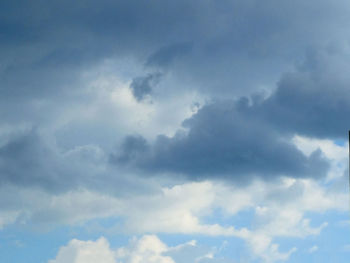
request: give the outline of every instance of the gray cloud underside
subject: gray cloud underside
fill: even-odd
[[[314,51],[306,57],[304,62],[297,67],[296,71],[284,74],[277,85],[277,89],[265,99],[261,94],[256,94],[250,97],[243,97],[235,102],[219,101],[205,106],[191,118],[184,121],[183,126],[189,129],[188,133],[179,133],[173,137],[159,136],[154,144],[150,145],[141,137],[131,136],[125,139],[121,152],[112,155],[111,160],[116,163],[127,165],[151,172],[172,172],[186,174],[194,178],[198,178],[222,175],[226,177],[238,180],[243,180],[249,175],[258,175],[266,178],[278,175],[321,177],[327,173],[328,165],[319,151],[314,152],[310,157],[306,157],[293,145],[286,141],[296,134],[312,137],[339,139],[346,138],[348,128],[350,124],[348,117],[350,113],[350,99],[349,78],[344,74],[336,71],[344,58],[340,58],[343,54],[332,51]]]
[[[301,152],[269,124],[260,119],[253,118],[246,113],[250,107],[242,109],[240,103],[230,102],[223,102],[205,106],[194,116],[184,122],[184,126],[189,129],[188,133],[179,133],[173,137],[159,136],[154,144],[149,145],[146,140],[138,136],[130,136],[126,138],[122,146],[122,151],[111,155],[111,162],[138,168],[142,171],[166,173],[167,172],[184,174],[193,179],[214,178],[225,178],[229,180],[242,181],[248,180],[252,176],[258,176],[267,179],[283,175],[295,177],[309,177],[320,178],[328,172],[328,161],[322,157],[321,151],[316,151],[307,157]]]
[[[95,99],[79,78],[82,73],[106,59],[121,60],[128,58],[141,65],[145,72],[125,76],[136,81],[131,88],[139,100],[153,92],[156,88],[181,90],[189,87],[214,99],[235,98],[252,92],[260,85],[272,85],[280,78],[277,88],[267,99],[255,96],[237,101],[218,102],[205,106],[194,116],[183,123],[190,132],[172,137],[160,136],[153,145],[139,137],[128,137],[121,150],[111,156],[112,161],[147,172],[170,172],[190,174],[194,179],[216,174],[230,178],[234,176],[241,180],[244,175],[257,175],[267,178],[279,175],[321,177],[327,170],[327,164],[317,151],[308,158],[287,141],[295,133],[320,138],[345,138],[348,127],[349,105],[348,51],[342,49],[342,42],[350,24],[348,20],[349,8],[348,1],[340,1],[335,4],[325,0],[311,1],[219,1],[106,1],[1,1],[0,6],[0,53],[1,57],[0,74],[0,124],[16,126],[24,122],[39,129],[45,124],[54,126],[66,108],[71,108],[80,103],[88,104]],[[30,132],[21,136],[13,136],[6,142],[1,142],[0,156],[1,183],[39,186],[54,192],[81,186],[102,188],[125,184],[116,174],[124,171],[100,173],[89,159],[78,161],[71,156],[63,154],[53,146],[48,146],[38,133]],[[104,140],[113,142],[112,136],[95,123],[82,124],[75,122],[73,130],[79,131],[77,137],[69,134],[58,143],[76,145],[87,144],[92,140],[95,145]],[[175,75],[179,81],[169,88],[148,83],[147,77],[155,73]],[[307,47],[311,47],[305,62],[298,65],[296,71],[280,76],[303,56]],[[139,85],[135,84],[138,76],[143,76]],[[103,158],[97,162],[108,166]],[[51,133],[59,134],[60,130]]]
[[[130,85],[131,91],[132,89],[133,94],[138,101],[142,101],[146,96],[151,94],[154,87],[159,82],[161,75],[160,73],[156,73],[152,74],[148,74],[147,76],[138,77],[134,78],[131,84]]]
[[[272,85],[289,66],[304,55],[305,47],[324,46],[343,38],[343,33],[348,29],[347,22],[349,5],[345,0],[336,5],[327,1],[294,1],[290,3],[274,0],[262,1],[156,1],[151,4],[147,1],[77,1],[73,3],[69,1],[22,1],[2,1],[0,5],[1,29],[0,53],[2,62],[0,66],[1,92],[0,118],[4,123],[29,122],[35,125],[50,122],[57,117],[57,112],[78,102],[91,100],[84,84],[79,81],[80,74],[106,59],[121,60],[125,58],[132,58],[145,67],[146,72],[140,76],[146,76],[151,72],[170,72],[175,74],[179,81],[189,85],[175,83],[172,87],[158,86],[163,89],[181,89],[190,87],[212,97],[221,97],[248,95],[260,84]],[[140,99],[145,90],[148,94],[150,89],[141,88],[137,95]],[[141,74],[127,76],[134,80]]]
[[[349,90],[350,79],[347,73],[345,60],[349,59],[348,55],[343,53],[338,50],[328,51],[319,51],[313,50],[306,58],[304,63],[300,65],[297,72],[284,74],[278,83],[278,88],[270,98],[252,107],[251,114],[259,115],[260,117],[273,124],[275,128],[288,133],[296,133],[312,137],[339,139],[347,137],[347,131],[350,126],[350,88]]]
[[[147,1],[107,1],[54,1],[49,3],[44,1],[3,1],[0,6],[1,26],[0,43],[2,60],[1,71],[2,84],[0,90],[8,99],[15,97],[39,98],[63,95],[77,87],[75,80],[79,73],[98,61],[115,56],[119,58],[133,56],[148,67],[172,68],[177,71],[181,78],[195,80],[200,88],[212,94],[219,90],[224,94],[232,90],[231,84],[239,82],[235,89],[236,93],[251,89],[262,80],[271,83],[280,72],[278,68],[284,69],[291,58],[300,58],[305,46],[314,46],[342,36],[342,27],[337,26],[348,15],[346,2],[334,5],[328,1],[295,1],[291,4],[285,2],[273,0],[261,2],[257,1],[155,1],[151,4]],[[313,7],[317,5],[317,12],[313,12]],[[215,92],[211,89],[215,84]],[[336,26],[338,30],[332,30]]]
[[[5,144],[0,146],[0,186],[13,185],[26,188],[38,188],[54,194],[80,189],[84,188],[117,196],[126,196],[135,193],[145,193],[159,191],[158,186],[153,185],[150,181],[125,172],[108,167],[108,161],[102,149],[96,146],[90,145],[81,146],[64,152],[58,149],[57,146],[46,139],[36,130],[32,129],[12,136]]]

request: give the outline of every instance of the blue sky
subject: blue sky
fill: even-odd
[[[312,0],[308,1],[254,0],[193,0],[63,1],[14,1],[0,2],[0,262],[31,263],[201,263],[347,262],[350,251],[350,238],[348,168],[348,138],[350,107],[350,56],[349,19],[350,5],[348,1]]]

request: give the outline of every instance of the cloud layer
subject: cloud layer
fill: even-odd
[[[267,262],[286,261],[300,252],[300,245],[295,240],[320,235],[334,223],[327,213],[342,214],[346,209],[347,146],[345,142],[350,123],[349,59],[350,51],[348,36],[350,1],[341,0],[334,3],[327,0],[264,1],[254,0],[193,0],[66,1],[31,1],[15,0],[0,2],[0,228],[4,231],[20,226],[33,231],[50,231],[58,227],[89,227],[94,223],[101,233],[111,233],[140,236],[123,247],[113,248],[105,238],[89,241],[69,236],[70,240],[49,263],[103,261],[110,263],[121,262],[231,262],[215,256],[218,248],[209,247],[205,253],[200,249],[186,258],[185,250],[193,251],[199,247],[192,242],[173,247],[155,235],[177,235],[226,238],[241,241],[251,258],[236,258],[232,260]],[[307,255],[320,253],[323,247],[315,240],[308,245]],[[6,247],[0,244],[0,261],[10,261],[1,257]],[[111,226],[105,227],[100,220],[111,220]],[[236,223],[242,216],[244,223]]]

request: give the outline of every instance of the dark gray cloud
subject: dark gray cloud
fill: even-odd
[[[112,155],[111,160],[118,164],[127,164],[149,172],[172,173],[184,174],[193,179],[210,178],[225,178],[243,182],[253,176],[260,176],[266,179],[282,175],[297,177],[309,177],[320,178],[328,172],[328,161],[323,158],[320,150],[313,152],[309,158],[301,152],[269,124],[260,119],[250,115],[248,110],[251,106],[244,99],[237,102],[219,102],[205,106],[195,115],[184,122],[184,126],[189,129],[188,133],[179,133],[173,137],[159,136],[154,144],[150,145],[141,137],[127,137],[123,145],[121,153]]]
[[[120,196],[131,195],[136,192],[141,193],[158,191],[158,188],[140,177],[131,175],[127,171],[117,170],[108,166],[108,159],[102,149],[97,146],[91,145],[86,145],[65,151],[58,149],[56,144],[43,135],[39,133],[37,129],[32,129],[8,136],[6,143],[0,146],[0,186],[13,186],[21,189],[25,188],[32,189],[42,189],[49,193],[54,194],[85,188],[91,190]]]
[[[284,74],[278,83],[276,92],[273,93],[271,97],[259,104],[254,106],[251,114],[259,115],[268,122],[274,124],[275,128],[291,134],[296,133],[312,137],[340,139],[346,138],[350,123],[348,116],[350,116],[350,79],[347,73],[347,65],[343,61],[349,58],[342,53],[335,54],[332,52],[322,50],[317,51],[313,50],[307,57],[304,63],[300,66],[298,71],[292,73]]]
[[[38,186],[53,192],[70,187],[75,187],[77,178],[72,176],[67,175],[67,171],[60,161],[51,149],[43,143],[39,135],[34,131],[29,132],[13,138],[0,148],[0,180],[1,184],[11,183],[16,185],[25,186]]]
[[[189,54],[192,48],[192,44],[190,43],[177,43],[179,44],[174,44],[167,46],[161,48],[149,56],[148,60],[147,58],[146,66],[153,67],[167,68],[169,66],[173,63],[176,59]]]
[[[334,139],[345,139],[350,125],[348,118],[350,114],[350,79],[344,68],[347,58],[341,50],[337,49],[310,50],[303,62],[297,65],[295,71],[283,74],[275,90],[267,98],[262,94],[256,94],[249,97],[243,97],[236,101],[226,102],[216,102],[205,106],[195,115],[183,123],[184,127],[188,129],[188,133],[179,133],[173,137],[159,136],[154,144],[148,145],[146,141],[139,137],[128,137],[119,156],[114,156],[114,161],[120,164],[127,164],[147,171],[183,173],[198,179],[203,176],[215,176],[222,175],[240,180],[248,175],[257,175],[267,178],[280,175],[321,177],[327,173],[328,166],[320,151],[314,152],[310,157],[306,157],[295,146],[288,142],[296,134],[312,137]]]
[[[147,1],[74,1],[33,1],[29,2],[18,0],[1,2],[1,36],[0,53],[2,57],[1,73],[2,81],[1,90],[6,96],[45,97],[56,96],[67,89],[72,90],[80,86],[73,83],[81,71],[98,62],[111,57],[121,58],[132,57],[149,66],[165,67],[174,71],[183,79],[189,78],[197,83],[196,87],[213,95],[219,90],[223,93],[236,93],[251,89],[262,82],[271,84],[288,65],[293,57],[300,57],[306,46],[318,44],[324,45],[342,35],[342,28],[337,27],[337,31],[333,30],[347,15],[347,6],[342,1],[335,5],[326,0],[312,1],[306,7],[304,1],[299,0],[292,3],[270,0],[263,3],[259,1],[181,1],[156,1],[151,4]],[[316,5],[318,12],[313,12]]]
[[[162,75],[161,73],[152,73],[154,74],[149,74],[145,76],[139,77],[134,78],[131,84],[130,83],[130,87],[134,96],[138,101],[142,101],[147,95],[151,95],[153,89],[158,83],[159,82]]]
[[[187,173],[197,176],[219,173],[228,176],[233,173],[269,176],[280,174],[303,176],[322,174],[326,167],[318,152],[307,158],[286,140],[295,133],[326,138],[339,138],[348,127],[346,117],[349,113],[347,67],[348,59],[340,49],[329,45],[330,41],[343,40],[349,26],[347,1],[340,1],[335,4],[325,0],[297,1],[289,2],[276,0],[260,1],[184,1],[159,0],[123,1],[29,1],[17,0],[0,2],[0,94],[0,124],[15,126],[25,124],[50,127],[51,136],[65,133],[57,142],[68,147],[90,143],[98,144],[111,138],[112,131],[106,134],[100,124],[97,117],[89,122],[84,119],[68,124],[61,120],[69,117],[65,109],[73,109],[84,102],[87,116],[96,96],[81,79],[85,72],[105,61],[133,61],[124,67],[140,67],[142,72],[124,74],[123,78],[133,81],[130,87],[139,101],[152,92],[159,78],[158,73],[146,75],[154,70],[164,73],[163,78],[170,76],[167,85],[176,92],[186,88],[201,92],[210,99],[239,97],[263,86],[269,87],[304,54],[306,47],[321,46],[330,48],[323,54],[311,53],[295,72],[283,75],[274,93],[267,99],[248,98],[254,102],[218,102],[206,106],[183,124],[190,130],[188,134],[178,134],[173,137],[160,136],[153,145],[140,138],[128,137],[119,154],[115,154],[112,160],[149,171]],[[39,134],[30,134],[10,141],[1,148],[1,181],[21,185],[34,184],[49,189],[54,186],[61,190],[81,184],[92,186],[92,178],[81,176],[88,169],[79,166],[45,144]],[[111,118],[109,106],[99,112],[107,123]],[[105,181],[113,181],[115,177],[101,176]],[[164,84],[160,88],[167,89]]]
[[[141,136],[129,136],[127,137],[126,137],[121,146],[121,147],[123,154],[119,156],[112,156],[112,160],[116,161],[117,162],[124,163],[132,161],[137,158],[139,158],[142,154],[146,153],[147,154],[150,149],[148,144],[146,140]]]

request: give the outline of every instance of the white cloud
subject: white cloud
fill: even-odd
[[[287,252],[283,253],[279,252],[279,247],[277,244],[273,244],[269,246],[269,248],[262,253],[261,254],[257,254],[266,262],[269,262],[284,261],[288,260],[293,253],[297,251],[298,250],[294,247]]]
[[[197,241],[196,240],[192,240],[183,244],[178,245],[174,247],[169,248],[169,251],[177,251],[189,246],[191,246],[195,247],[197,245]]]
[[[78,190],[56,195],[51,195],[46,192],[35,189],[26,189],[10,186],[2,186],[0,193],[0,198],[10,198],[12,202],[3,208],[0,214],[0,222],[4,224],[8,224],[16,222],[23,224],[31,224],[41,229],[59,224],[65,224],[72,225],[82,223],[91,219],[108,217],[120,214],[120,210],[121,204],[119,200],[108,195],[100,194],[85,190]]]
[[[68,245],[60,248],[55,260],[49,260],[49,263],[94,263],[98,262],[109,263],[116,263],[114,252],[110,249],[108,241],[102,237],[95,241],[82,241],[75,239],[71,240]]]
[[[148,232],[182,233],[187,234],[192,234],[196,233],[210,235],[246,236],[247,229],[238,230],[233,227],[223,227],[217,224],[202,224],[200,219],[211,214],[214,207],[218,189],[216,189],[215,185],[209,182],[203,182],[201,183],[190,183],[176,186],[169,188],[163,188],[162,193],[146,199],[142,197],[135,198],[127,201],[128,205],[127,213],[124,215],[128,218],[126,227],[130,231],[134,231],[139,233]]]
[[[309,218],[305,217],[306,212],[322,213],[334,209],[345,211],[347,207],[347,193],[330,191],[310,179],[292,179],[286,178],[276,182],[265,182],[257,181],[248,186],[238,187],[209,182],[187,183],[170,187],[163,187],[160,192],[155,192],[123,196],[119,197],[81,189],[56,195],[52,195],[36,190],[8,187],[3,186],[0,192],[0,197],[10,197],[14,205],[4,209],[0,217],[0,221],[3,225],[15,222],[29,223],[39,226],[58,224],[80,224],[92,219],[100,218],[117,217],[123,219],[110,229],[105,230],[110,231],[140,234],[149,233],[198,234],[214,236],[232,236],[244,240],[253,253],[267,262],[273,262],[277,260],[286,260],[296,249],[291,248],[285,252],[280,252],[273,240],[277,237],[293,237],[302,238],[311,235],[318,235],[327,224],[327,222],[314,226]],[[222,225],[215,222],[219,217],[214,213],[217,209],[221,210],[228,221],[241,211],[249,209],[253,214],[253,223],[237,229],[234,225]],[[203,223],[208,215],[214,219],[213,223]],[[173,249],[158,245],[158,252]]]
[[[71,240],[67,245],[60,248],[55,259],[47,261],[50,263],[94,263],[98,262],[105,263],[175,263],[174,259],[166,253],[172,252],[172,255],[181,254],[183,249],[190,248],[197,246],[194,240],[174,247],[170,247],[159,239],[156,235],[144,235],[139,238],[133,237],[127,246],[114,249],[110,248],[109,242],[103,237],[102,237],[95,241],[83,241],[75,239]],[[209,258],[208,254],[203,256],[203,258]],[[210,258],[214,258],[212,254]]]
[[[128,263],[175,263],[171,257],[163,255],[169,250],[169,247],[164,243],[155,235],[146,235],[138,239],[133,239],[130,243],[128,247],[119,248],[116,253],[116,257],[123,262]]]
[[[312,246],[311,248],[309,248],[308,252],[310,253],[314,253],[319,250],[318,246],[316,245]]]
[[[309,138],[297,135],[293,138],[293,141],[299,149],[304,153],[308,155],[309,155],[319,147],[322,151],[327,157],[327,158],[334,159],[342,160],[347,158],[348,154],[347,149],[348,151],[348,146],[345,142],[343,146],[341,145],[335,144],[332,140],[326,139],[320,140],[322,139]]]
[[[205,259],[212,259],[214,258],[214,254],[211,252],[208,253],[202,256],[196,258],[195,261],[195,262],[199,262]]]
[[[339,145],[332,141],[333,140],[323,139],[324,140],[318,139],[310,138],[299,136],[298,135],[293,138],[293,142],[304,154],[309,155],[314,151],[318,149],[322,150],[323,154],[330,160],[331,168],[328,174],[328,181],[338,177],[342,176],[348,165],[348,143],[344,143],[344,145]]]

